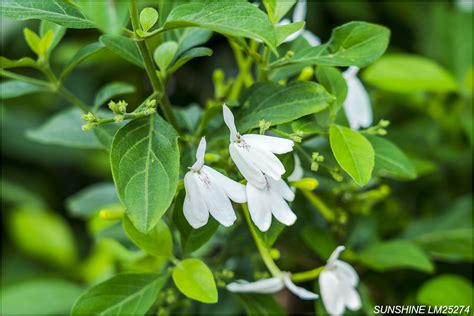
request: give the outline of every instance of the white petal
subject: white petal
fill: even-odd
[[[196,161],[191,168],[194,171],[199,171],[202,167],[204,164],[204,159],[206,147],[206,141],[205,137],[202,137],[200,141],[199,145],[197,149],[196,156]]]
[[[355,269],[349,264],[343,261],[339,260],[335,260],[333,264],[334,268],[335,266],[334,272],[337,274],[340,279],[343,279],[347,281],[347,283],[354,287],[358,285],[359,279],[358,275]]]
[[[215,182],[224,190],[231,200],[238,203],[246,203],[246,198],[245,187],[244,185],[229,178],[217,171],[207,166],[203,166],[203,170],[212,177]]]
[[[228,128],[229,128],[230,134],[230,141],[232,142],[237,140],[237,131],[234,120],[234,116],[230,109],[224,104],[223,105],[223,115],[224,121]]]
[[[302,34],[304,39],[306,39],[306,40],[310,46],[318,46],[322,43],[321,42],[320,38],[311,32],[307,30],[304,30]]]
[[[209,213],[205,202],[201,194],[193,172],[191,171],[185,175],[184,179],[184,183],[186,194],[183,206],[183,212],[185,217],[191,226],[196,229],[201,227],[205,225],[208,221]]]
[[[300,22],[305,20],[306,16],[307,9],[307,5],[306,0],[298,0],[293,12],[293,17],[292,15],[293,22]]]
[[[255,146],[251,146],[248,150],[244,148],[239,148],[242,157],[248,161],[259,169],[265,174],[271,177],[276,180],[281,179],[281,175],[285,174],[285,169],[283,165],[277,157],[271,152],[263,148],[259,148]]]
[[[345,250],[345,247],[343,246],[338,246],[331,254],[327,261],[326,267],[327,266],[331,267],[333,266],[335,261],[339,258],[340,253]]]
[[[347,80],[348,78],[352,78],[356,76],[358,76],[357,75],[359,71],[361,69],[355,66],[349,66],[343,73],[343,77]]]
[[[288,273],[284,273],[283,277],[283,281],[286,287],[294,294],[300,298],[304,300],[313,300],[318,298],[319,296],[316,294],[301,287],[296,286],[291,280],[291,278],[289,274]]]
[[[322,299],[324,305],[327,312],[332,315],[341,315],[344,311],[344,298],[341,294],[339,290],[339,282],[336,276],[331,271],[325,270],[321,272],[319,279],[320,288],[320,292]]]
[[[250,283],[245,281],[235,282],[229,284],[225,287],[231,292],[249,292],[266,294],[273,293],[280,291],[284,286],[282,278],[270,278],[268,279],[262,279],[255,282]]]
[[[251,218],[255,225],[263,232],[267,231],[271,225],[272,215],[269,203],[269,191],[265,188],[261,189],[254,187],[251,183],[247,183],[246,188],[247,197],[248,203],[248,207]]]
[[[285,18],[286,19],[282,19],[278,24],[279,25],[286,25],[291,23],[291,21],[289,19]]]
[[[281,196],[286,200],[290,202],[294,200],[295,196],[294,192],[291,190],[284,180],[281,179],[277,181],[267,176],[267,180],[270,186],[271,190],[275,192]]]
[[[217,182],[213,181],[214,179],[210,177],[203,169],[201,172],[200,179],[206,180],[200,185],[200,190],[203,196],[207,206],[209,213],[220,223],[224,226],[228,227],[232,225],[236,220],[236,216],[231,203],[225,191],[221,188]]]
[[[361,81],[355,76],[346,78],[347,86],[348,87],[346,99],[344,102],[344,110],[347,118],[352,129],[358,129],[362,127],[364,128],[370,126],[372,123],[372,112],[370,100],[369,96]]]
[[[355,288],[351,287],[348,287],[343,290],[343,292],[345,304],[350,310],[355,311],[361,308],[362,306],[361,300],[359,295]]]
[[[297,38],[302,34],[304,33],[304,29],[301,29],[296,32],[291,34],[292,35],[287,36],[283,42],[285,43],[294,41]]]
[[[294,155],[294,168],[292,172],[288,177],[287,180],[290,181],[296,181],[302,179],[304,175],[304,171],[301,165],[301,162],[299,158],[295,153]]]
[[[270,206],[272,213],[276,219],[285,225],[289,226],[294,224],[297,218],[286,202],[280,195],[276,193],[271,190],[270,195],[268,202]]]
[[[229,152],[231,157],[235,164],[246,180],[254,185],[259,188],[264,188],[267,182],[262,172],[255,166],[248,161],[242,156],[237,143],[231,143],[229,146]]]
[[[283,138],[264,135],[252,134],[247,134],[242,136],[245,141],[252,146],[256,146],[265,148],[267,150],[276,154],[282,154],[290,152],[293,150],[294,142],[291,140]]]

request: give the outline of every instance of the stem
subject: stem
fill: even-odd
[[[229,99],[237,99],[245,83],[246,84],[251,84],[253,80],[250,74],[250,69],[252,65],[252,60],[251,56],[245,59],[239,46],[239,45],[234,42],[230,41],[230,45],[233,50],[239,70],[238,76],[232,86],[232,88],[229,94]],[[253,47],[250,48],[253,49]]]
[[[271,273],[275,277],[281,277],[282,273],[269,254],[268,250],[259,236],[251,220],[247,205],[242,203],[242,208],[244,215],[256,245],[263,260],[266,266]]]
[[[81,109],[84,112],[89,112],[90,108],[83,102],[74,95],[66,88],[64,86],[60,85],[57,90],[57,91],[62,97]]]
[[[335,221],[335,215],[333,211],[328,207],[326,205],[321,199],[312,192],[311,191],[301,190],[302,192],[309,201],[321,214],[327,221],[331,223]]]
[[[259,81],[264,81],[268,80],[268,63],[270,55],[270,51],[268,47],[266,46],[264,47],[263,58],[261,63],[259,66]]]
[[[46,81],[32,78],[14,73],[6,70],[0,69],[0,75],[8,78],[26,82],[47,88],[51,90],[55,90],[52,84]]]
[[[297,282],[303,282],[312,280],[316,279],[323,270],[324,270],[325,266],[322,266],[308,271],[297,273],[293,273],[291,276],[292,281]]]

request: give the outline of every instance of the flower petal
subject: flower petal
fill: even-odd
[[[292,191],[285,181],[281,179],[277,181],[267,176],[267,180],[270,186],[271,190],[283,197],[285,200],[290,201],[290,202],[294,200],[295,196],[294,192]]]
[[[267,231],[271,225],[272,215],[269,203],[269,193],[266,188],[262,189],[254,187],[251,183],[247,183],[246,188],[247,197],[249,213],[255,225],[263,232]]]
[[[271,152],[263,148],[260,148],[256,146],[251,146],[248,150],[243,148],[239,149],[241,153],[241,156],[259,169],[265,174],[271,177],[276,180],[280,180],[282,175],[285,173],[285,169],[283,165],[279,159]]]
[[[283,277],[283,281],[286,287],[294,294],[300,298],[304,300],[313,300],[318,298],[319,296],[316,294],[301,287],[296,286],[291,280],[291,278],[289,274],[288,273],[284,273]]]
[[[322,43],[321,42],[320,38],[311,32],[307,30],[304,30],[302,34],[303,38],[307,41],[310,46],[318,46]]]
[[[321,272],[319,279],[320,289],[322,300],[324,305],[327,312],[332,315],[341,315],[344,311],[344,299],[339,290],[339,282],[336,276],[332,271],[325,270]]]
[[[294,168],[292,172],[288,177],[287,180],[290,181],[296,181],[302,179],[304,175],[304,171],[301,165],[301,162],[299,158],[295,153],[294,155]]]
[[[224,190],[231,200],[238,203],[245,203],[247,199],[246,198],[245,187],[244,185],[229,178],[214,169],[207,166],[203,166],[203,170],[212,178],[214,182]]]
[[[191,168],[194,171],[199,171],[202,167],[204,164],[204,159],[206,147],[206,141],[205,137],[202,137],[198,146],[196,154],[196,161]]]
[[[338,246],[331,254],[327,261],[326,267],[327,266],[331,267],[333,266],[335,261],[339,258],[340,253],[345,250],[345,247],[343,246]]]
[[[262,147],[271,152],[277,154],[282,154],[290,152],[293,150],[294,142],[291,140],[283,138],[264,135],[252,134],[247,134],[242,136],[243,139],[248,142],[249,145],[254,146]]]
[[[224,104],[223,105],[223,115],[224,121],[228,128],[229,128],[230,134],[230,141],[232,142],[237,140],[237,135],[238,133],[235,124],[234,120],[234,116],[230,109]]]
[[[334,265],[336,269],[333,271],[340,277],[338,278],[346,280],[351,286],[357,286],[359,279],[358,275],[355,269],[349,264],[343,261],[339,260],[335,260],[333,264]]]
[[[306,16],[307,9],[307,5],[306,0],[298,0],[293,12],[293,17],[292,15],[293,22],[300,22],[305,20]]]
[[[245,281],[235,282],[229,284],[225,287],[231,292],[249,292],[266,294],[273,293],[280,291],[284,286],[282,278],[270,278],[268,279],[262,279],[255,282],[250,283]]]
[[[246,180],[254,185],[259,188],[264,188],[267,184],[265,177],[261,171],[255,166],[245,159],[241,154],[244,150],[240,151],[237,143],[231,143],[229,146],[229,152],[231,157],[235,164]]]
[[[348,287],[343,290],[343,293],[345,305],[351,310],[354,311],[359,310],[362,306],[361,300],[359,294],[354,287]]]
[[[184,179],[184,183],[186,194],[184,201],[183,208],[183,213],[185,217],[191,226],[196,229],[201,227],[205,225],[208,221],[209,213],[205,202],[201,196],[197,181],[198,181],[191,170],[185,175]]]
[[[270,200],[268,200],[273,214],[277,220],[286,225],[289,226],[294,224],[297,218],[296,216],[287,204],[285,200],[278,194],[271,190],[270,193]]]
[[[369,127],[372,123],[372,110],[369,96],[361,81],[355,76],[349,76],[345,75],[348,89],[346,98],[344,104],[344,108],[347,118],[352,129],[358,129],[362,127]]]

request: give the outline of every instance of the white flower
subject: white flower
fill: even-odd
[[[372,110],[369,96],[361,81],[358,79],[357,75],[359,68],[351,65],[343,74],[347,84],[347,95],[344,104],[345,113],[351,128],[355,130],[367,127],[372,124]]]
[[[234,116],[228,107],[224,103],[223,110],[224,120],[230,131],[230,139],[229,152],[232,159],[239,170],[249,183],[258,188],[264,189],[267,184],[264,174],[276,180],[280,180],[282,175],[285,173],[285,168],[275,154],[282,154],[293,151],[293,141],[277,137],[253,134],[240,135],[237,131],[234,121]]]
[[[228,284],[226,288],[231,292],[247,292],[265,294],[275,293],[281,290],[285,287],[297,296],[302,299],[306,300],[310,300],[317,299],[318,295],[307,290],[301,287],[296,286],[291,280],[290,274],[284,271],[281,277],[274,277],[267,279],[262,279],[255,282],[250,283],[246,281],[241,280]]]
[[[341,315],[344,311],[346,307],[353,311],[357,310],[361,308],[361,302],[360,297],[356,289],[359,279],[357,273],[351,265],[338,259],[339,255],[345,248],[344,246],[339,246],[334,251],[329,258],[324,270],[321,273],[319,279],[320,289],[323,303],[328,313],[332,315]]]
[[[184,178],[184,183],[186,194],[183,207],[184,216],[192,227],[196,229],[205,225],[208,221],[209,213],[219,222],[226,227],[230,226],[235,222],[236,218],[230,199],[238,203],[246,203],[245,187],[241,184],[232,180],[204,164],[204,159],[206,144],[204,136],[201,140],[196,153],[196,161]]]
[[[260,189],[249,182],[246,186],[247,198],[249,212],[253,222],[263,232],[267,231],[271,224],[273,214],[278,221],[288,226],[294,224],[297,218],[286,202],[287,201],[294,201],[295,194],[282,179],[277,180],[264,176],[267,182],[264,188]]]
[[[312,46],[317,46],[321,44],[321,42],[319,38],[311,32],[303,28],[298,31],[292,34],[287,37],[284,42],[290,42],[302,35],[305,40]],[[298,0],[293,12],[292,21],[294,23],[301,22],[305,20],[307,9],[307,0]],[[278,25],[285,25],[291,23],[289,19],[283,19]]]

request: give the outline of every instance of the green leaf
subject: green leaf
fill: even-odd
[[[123,227],[126,233],[133,242],[140,248],[146,252],[154,256],[159,257],[166,257],[168,258],[173,256],[173,241],[171,233],[168,227],[164,221],[160,220],[149,232],[145,233],[139,232],[131,222],[127,216],[124,216],[123,221]]]
[[[93,132],[96,137],[101,144],[102,144],[103,148],[110,152],[113,141],[113,139],[118,130],[126,124],[125,120],[124,122],[111,124],[106,124],[98,126],[93,129]]]
[[[37,128],[32,130],[28,130],[26,134],[29,139],[45,144],[52,144],[70,147],[89,149],[102,149],[101,145],[92,132],[84,132],[81,127],[85,123],[81,118],[82,112],[76,108],[71,108],[59,112],[47,120],[44,124]]]
[[[72,216],[87,219],[91,217],[102,209],[119,204],[120,202],[117,196],[115,186],[111,183],[106,182],[104,183],[98,183],[91,185],[69,197],[66,201],[66,206],[69,212]]]
[[[177,141],[178,135],[174,129],[158,115],[152,115],[129,122],[115,134],[110,155],[112,172],[119,196],[126,207],[127,214],[132,222],[139,231],[144,233],[150,230],[156,224],[171,204],[177,187],[179,172],[179,151]]]
[[[266,82],[258,83],[252,86],[243,97],[241,104],[243,104],[242,110],[238,112],[237,125],[241,132],[243,132],[259,126],[259,121],[264,120],[274,125],[281,124],[292,121],[306,115],[324,110],[333,101],[334,97],[328,93],[322,86],[313,82],[301,82],[297,81],[285,86],[270,82]]]
[[[120,95],[134,93],[136,90],[134,86],[128,83],[122,82],[110,82],[103,87],[97,92],[94,103],[94,109],[96,110],[105,103],[109,101],[114,97]]]
[[[388,45],[390,32],[387,28],[379,25],[363,22],[350,22],[334,29],[329,41],[323,45],[312,47],[295,54],[295,56],[286,61],[275,63],[278,65],[284,65],[297,63],[333,66],[353,66],[363,67],[373,62],[383,55]]]
[[[417,175],[415,167],[413,165],[406,155],[394,144],[385,138],[374,136],[369,136],[368,139],[374,148],[375,154],[375,160],[374,173],[383,176],[399,179],[415,179]]]
[[[247,315],[259,315],[263,316],[268,315],[287,315],[286,311],[276,302],[272,295],[268,295],[258,294],[253,293],[247,294],[240,293],[235,295],[239,303],[243,306],[245,310]]]
[[[166,73],[166,70],[171,63],[175,55],[178,48],[178,44],[176,42],[172,41],[167,41],[158,46],[154,52],[154,55],[153,55],[155,62],[163,73]]]
[[[146,32],[154,26],[158,20],[159,15],[157,11],[154,8],[150,7],[145,7],[140,13],[140,24],[144,32],[145,31]]]
[[[17,20],[40,19],[50,21],[69,28],[76,28],[81,29],[94,27],[93,22],[89,20],[74,6],[65,1],[54,0],[48,1],[37,1],[15,0],[2,0],[0,3],[0,10],[3,17],[11,18]]]
[[[27,57],[24,57],[20,59],[16,60],[12,60],[2,56],[0,56],[0,63],[1,69],[15,68],[18,67],[30,67],[37,68],[39,67],[36,61],[31,58]]]
[[[374,160],[375,154],[371,143],[360,133],[349,128],[333,124],[330,128],[330,145],[333,153],[338,163],[344,171],[346,171],[358,185],[362,186],[366,184],[370,181],[373,168],[374,168]]]
[[[330,255],[338,245],[334,237],[331,233],[330,230],[318,227],[314,227],[313,225],[308,225],[303,229],[302,234],[303,240],[308,247],[316,254],[318,255],[320,259],[324,261],[328,259]]]
[[[198,259],[190,258],[182,261],[177,265],[173,271],[172,276],[174,282],[178,289],[186,296],[192,299],[205,303],[217,303],[218,299],[218,295],[215,281],[212,272],[205,263]]]
[[[95,285],[84,293],[75,303],[70,315],[144,315],[150,308],[156,300],[159,293],[168,279],[168,275],[163,275],[147,273],[141,274],[120,274],[102,283]]]
[[[119,35],[115,35],[107,34],[109,35],[104,35],[99,38],[100,42],[104,44],[110,50],[126,60],[140,67],[144,68],[144,64],[137,45],[136,42],[126,37]]]
[[[197,47],[191,49],[187,51],[179,57],[173,65],[168,69],[167,74],[170,75],[176,71],[189,61],[195,58],[202,57],[210,56],[214,53],[211,49],[203,47]]]
[[[288,0],[284,1],[274,0],[263,0],[263,3],[268,13],[269,17],[273,24],[277,24],[290,10],[295,4],[298,1],[294,0]]]
[[[36,53],[38,55],[40,55],[40,43],[41,39],[39,38],[37,34],[28,28],[24,28],[23,31],[25,40],[32,51]]]
[[[30,94],[39,92],[48,91],[45,87],[38,86],[30,83],[14,80],[5,81],[0,84],[0,89],[1,93],[0,95],[0,99],[4,100],[7,99],[14,98]]]
[[[180,34],[175,38],[178,43],[178,49],[175,56],[181,56],[185,52],[192,48],[203,44],[207,42],[211,37],[213,33],[212,31],[206,29],[196,28],[191,27],[185,29],[179,30],[178,34]],[[175,34],[176,32],[172,33]]]
[[[103,0],[99,1],[93,0],[79,0],[77,3],[85,15],[96,24],[99,29],[106,33],[117,34],[121,33],[123,28],[125,27],[128,20],[128,1],[118,0]]]
[[[11,286],[2,288],[0,297],[1,303],[1,315],[56,315],[69,313],[70,309],[74,302],[81,293],[82,289],[79,285],[64,280],[54,279],[37,279],[15,284]]]
[[[55,23],[46,20],[42,20],[40,26],[40,36],[43,37],[47,34],[48,30],[53,32],[53,39],[51,45],[49,46],[48,53],[50,53],[59,43],[65,34],[66,32],[66,28]]]
[[[96,53],[105,47],[103,43],[97,42],[95,42],[81,48],[71,59],[64,68],[61,74],[60,78],[64,78],[77,66],[83,61],[89,57]]]
[[[302,21],[300,22],[292,23],[283,25],[279,25],[275,26],[275,29],[277,46],[281,45],[285,40],[288,36],[297,32],[303,28],[306,22]]]
[[[272,24],[265,13],[252,4],[246,2],[236,1],[230,2],[224,1],[214,2],[196,2],[180,5],[173,9],[168,16],[163,29],[169,29],[183,27],[198,27],[208,29],[230,37],[242,37],[260,40],[262,41],[275,51],[275,46],[276,42],[274,29]]]
[[[423,57],[405,54],[395,54],[385,56],[365,70],[363,74],[363,79],[367,82],[379,88],[390,92],[399,93],[412,93],[423,92],[447,93],[459,90],[455,80],[451,74],[434,61]]]
[[[318,66],[316,69],[316,77],[319,83],[324,86],[329,93],[336,97],[336,98],[330,109],[334,116],[338,111],[339,111],[343,104],[346,98],[347,94],[347,86],[346,81],[338,69],[330,66]]]
[[[371,245],[361,251],[358,255],[358,259],[367,266],[377,271],[383,271],[406,268],[416,270],[423,272],[430,273],[434,271],[434,267],[432,263],[425,253],[417,246],[413,243],[405,240],[391,240],[393,241],[382,242]]]
[[[32,257],[57,267],[66,268],[71,268],[76,262],[77,256],[73,234],[67,222],[59,215],[31,205],[26,205],[12,210],[8,220],[7,228],[11,239],[20,251]]]
[[[473,290],[472,283],[467,279],[458,275],[443,274],[429,280],[422,285],[417,294],[416,301],[421,304],[436,306],[468,306],[472,307]]]

